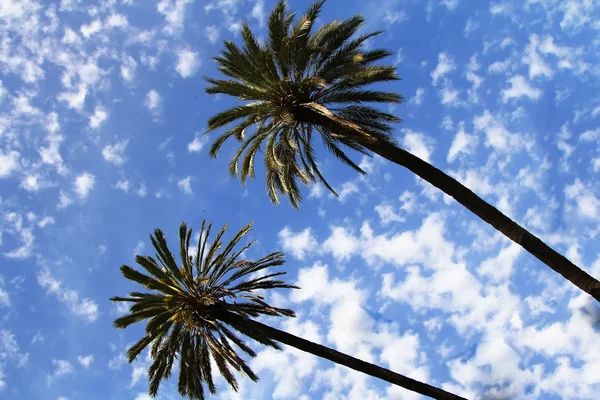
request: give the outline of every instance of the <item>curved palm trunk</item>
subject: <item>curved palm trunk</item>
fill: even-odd
[[[336,363],[377,378],[381,379],[390,383],[435,399],[440,399],[465,400],[465,398],[458,396],[435,387],[418,381],[378,366],[347,355],[335,350],[309,341],[251,319],[245,318],[233,313],[225,311],[221,311],[218,318],[227,323],[231,322],[235,325],[241,325],[250,330],[261,334],[271,339],[293,347],[316,356],[327,359]]]
[[[364,147],[389,160],[408,169],[417,175],[453,198],[462,205],[533,255],[565,278],[600,302],[600,282],[559,253],[554,250],[533,234],[495,208],[459,182],[432,165],[422,160],[416,156],[398,147],[387,143],[376,142],[372,143],[363,143]]]
[[[299,121],[316,123],[342,135],[346,135],[369,150],[396,164],[403,166],[456,200],[459,203],[523,248],[565,278],[600,302],[600,282],[544,243],[544,242],[501,212],[456,180],[437,168],[414,155],[388,142],[378,140],[362,130],[359,126],[338,117],[325,107],[315,103],[305,103],[296,108],[295,115]]]

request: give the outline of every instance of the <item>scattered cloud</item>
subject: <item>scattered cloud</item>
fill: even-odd
[[[532,87],[522,75],[517,75],[508,79],[507,81],[512,87],[502,90],[502,94],[503,102],[505,103],[512,99],[517,99],[522,97],[526,97],[534,101],[539,99],[542,94],[542,90]]]
[[[200,152],[204,146],[208,141],[208,137],[207,136],[203,136],[199,137],[197,136],[192,140],[193,141],[188,143],[187,148],[190,153],[196,152]]]
[[[194,76],[199,68],[201,64],[198,52],[188,49],[183,49],[177,52],[177,59],[176,70],[182,78],[189,78]]]
[[[37,275],[38,282],[42,288],[46,289],[47,293],[56,296],[58,300],[65,304],[73,315],[89,323],[96,321],[99,315],[99,308],[95,301],[88,298],[81,299],[78,293],[73,290],[63,288],[62,282],[53,277],[49,270],[45,267],[42,267]]]
[[[421,105],[424,99],[425,95],[425,89],[420,87],[419,88],[418,87],[414,96],[410,98],[409,103],[409,104],[420,105]]]
[[[211,25],[204,28],[204,35],[208,41],[212,44],[216,44],[219,39],[220,35],[219,29],[214,25]]]
[[[402,140],[402,147],[406,149],[406,150],[427,162],[430,162],[430,157],[433,150],[433,141],[422,133],[406,129],[402,132],[404,133]]]
[[[310,228],[307,228],[297,233],[292,232],[287,226],[278,233],[279,242],[284,251],[291,253],[296,259],[303,260],[306,255],[316,250],[317,243],[314,237],[312,236]]]
[[[94,356],[91,354],[90,354],[86,356],[79,356],[78,355],[77,360],[82,367],[87,370],[91,365],[94,360]]]
[[[164,31],[171,35],[179,34],[183,31],[187,5],[192,3],[192,0],[161,0],[157,5],[157,11],[164,16],[165,22]]]
[[[437,86],[439,81],[443,77],[456,69],[456,65],[454,62],[452,57],[446,52],[441,52],[438,56],[438,63],[435,68],[431,73],[432,83],[433,86]]]
[[[191,187],[191,183],[194,178],[192,176],[188,176],[184,178],[183,178],[176,183],[178,187],[184,194],[188,195],[192,195],[193,191]]]
[[[102,153],[103,158],[107,161],[117,166],[122,166],[127,160],[125,153],[126,148],[129,142],[128,140],[123,140],[113,144],[107,145],[103,148]]]
[[[74,191],[78,198],[82,200],[86,199],[91,191],[95,185],[95,176],[88,172],[84,172],[76,177],[73,183]]]
[[[19,166],[19,160],[20,154],[16,151],[10,151],[5,153],[0,150],[0,179],[9,177]]]

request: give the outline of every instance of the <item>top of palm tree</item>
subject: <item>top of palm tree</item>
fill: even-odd
[[[163,232],[158,228],[150,237],[157,257],[136,255],[136,262],[147,271],[147,275],[125,264],[121,268],[122,276],[143,286],[152,292],[133,292],[127,297],[112,297],[110,301],[132,303],[128,314],[114,320],[115,327],[122,329],[139,322],[146,321],[145,335],[127,350],[128,361],[132,362],[145,349],[151,345],[150,354],[153,360],[148,370],[150,395],[155,396],[158,392],[161,381],[169,378],[174,365],[179,365],[178,392],[192,399],[204,399],[204,384],[213,395],[216,391],[211,369],[211,357],[221,374],[233,389],[237,390],[238,384],[230,368],[246,375],[255,382],[259,379],[234,349],[232,344],[252,358],[257,354],[227,326],[266,345],[279,349],[278,344],[262,334],[235,323],[236,318],[227,318],[227,324],[220,319],[223,315],[235,315],[242,319],[262,315],[295,317],[293,310],[274,307],[265,302],[261,292],[268,289],[296,287],[275,278],[286,272],[270,272],[264,270],[284,264],[283,254],[278,252],[270,254],[255,261],[241,259],[242,254],[255,242],[252,241],[238,250],[234,249],[251,228],[251,223],[239,231],[223,249],[221,240],[226,230],[227,224],[217,233],[211,244],[207,243],[212,226],[203,221],[197,248],[193,254],[190,250],[191,230],[182,222],[179,231],[180,260],[179,264],[169,249]]]
[[[342,21],[331,21],[314,30],[319,15],[325,0],[316,1],[299,19],[289,11],[285,1],[278,1],[268,18],[268,39],[261,44],[245,22],[241,28],[242,48],[231,41],[225,41],[221,55],[214,58],[220,70],[228,79],[205,78],[210,84],[206,91],[210,94],[224,94],[237,98],[242,104],[219,113],[209,119],[207,133],[236,122],[236,124],[216,139],[209,150],[214,158],[223,144],[229,137],[234,137],[241,143],[229,166],[229,172],[245,183],[248,177],[254,177],[255,156],[263,143],[267,191],[272,202],[279,203],[278,193],[288,196],[293,206],[298,208],[302,198],[297,181],[307,185],[318,180],[335,194],[319,169],[312,142],[314,133],[319,133],[324,144],[336,157],[360,173],[366,173],[344,153],[346,147],[368,155],[363,143],[374,140],[393,143],[390,136],[391,124],[401,119],[364,103],[400,103],[404,99],[398,94],[364,88],[370,84],[398,80],[395,66],[376,63],[392,54],[384,49],[365,49],[366,40],[383,33],[379,31],[356,36],[357,32],[366,23],[360,14]]]

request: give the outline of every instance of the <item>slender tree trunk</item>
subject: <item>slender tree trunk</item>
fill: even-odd
[[[423,179],[452,197],[459,203],[523,248],[565,278],[600,302],[600,282],[544,243],[544,242],[501,212],[456,180],[435,167],[412,154],[388,142],[377,140],[367,133],[362,131],[361,127],[337,116],[325,107],[315,103],[305,103],[295,108],[295,117],[300,121],[310,123],[316,123],[325,127],[341,136],[345,136],[359,143],[367,149],[391,161],[408,169]]]
[[[366,148],[393,162],[406,168],[453,198],[462,205],[533,255],[565,278],[600,302],[600,282],[573,263],[565,257],[554,250],[537,237],[495,208],[459,182],[432,165],[422,160],[416,156],[396,146],[380,142],[362,143]]]
[[[219,319],[226,323],[231,322],[233,326],[238,325],[243,325],[248,329],[254,331],[271,339],[293,347],[316,356],[327,359],[336,363],[377,378],[381,379],[390,383],[435,399],[440,399],[465,400],[465,398],[458,396],[435,387],[418,381],[373,364],[361,360],[324,346],[309,341],[251,319],[245,318],[237,314],[225,310],[219,312]]]

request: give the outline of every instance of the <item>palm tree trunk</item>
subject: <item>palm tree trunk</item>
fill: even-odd
[[[319,124],[340,135],[344,135],[373,152],[394,163],[404,167],[453,198],[459,203],[523,248],[565,278],[600,302],[600,282],[544,243],[537,237],[495,208],[459,182],[432,165],[422,160],[416,156],[388,142],[376,139],[362,130],[360,126],[339,117],[326,108],[316,103],[305,103],[295,108],[295,116],[299,121]]]
[[[432,165],[422,160],[418,157],[396,146],[383,142],[360,143],[378,155],[406,168],[453,198],[476,215],[519,245],[565,278],[600,302],[600,282],[544,243],[544,242],[481,198],[459,182]]]
[[[373,364],[358,359],[324,346],[309,341],[272,327],[251,319],[246,318],[234,313],[223,310],[219,312],[219,319],[226,323],[233,325],[242,325],[249,330],[257,332],[261,335],[319,357],[327,359],[336,363],[377,378],[381,379],[390,383],[435,399],[440,399],[465,400],[465,398],[458,396],[435,387],[418,381]]]

